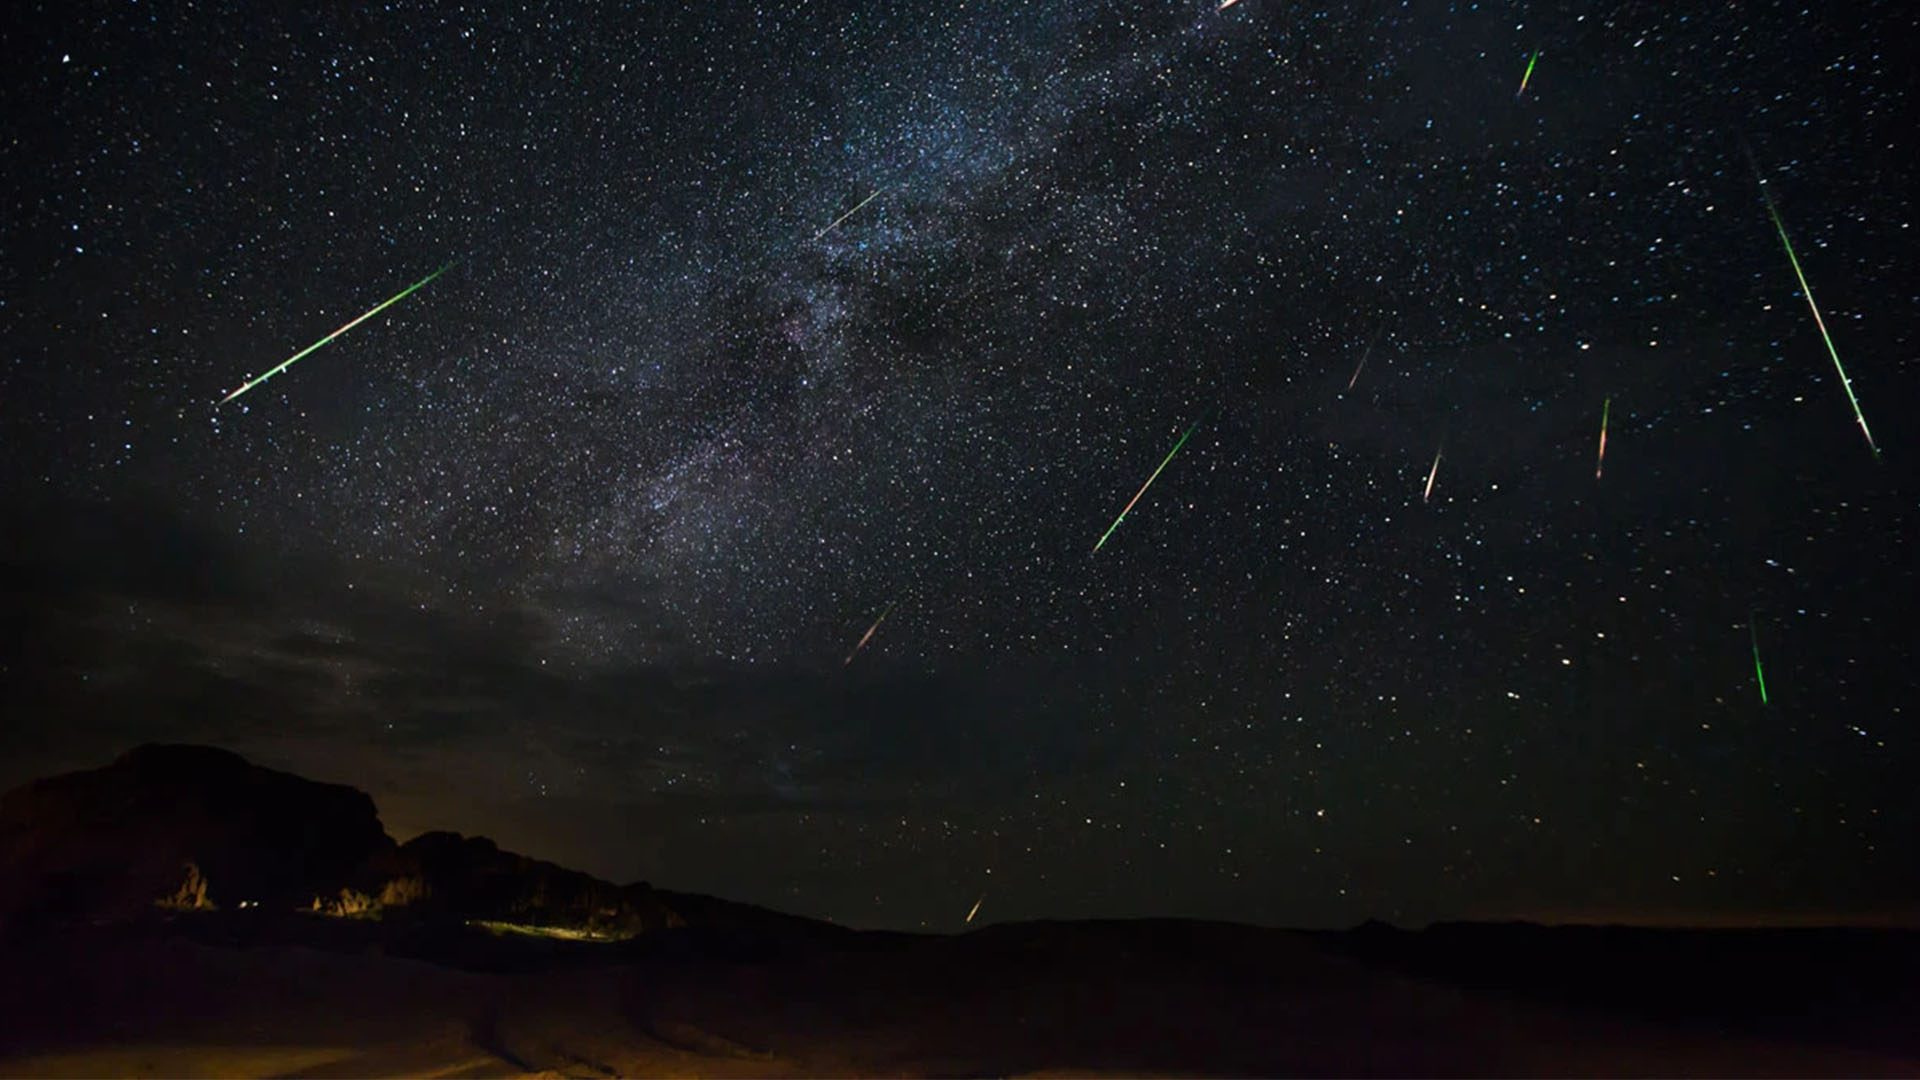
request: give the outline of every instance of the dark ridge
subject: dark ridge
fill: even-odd
[[[866,932],[712,897],[609,882],[449,831],[394,845],[365,793],[255,766],[229,751],[149,745],[99,768],[33,782],[0,798],[0,969],[33,974],[0,983],[0,1071],[33,1072],[31,1055],[76,1047],[101,1050],[91,1067],[109,1073],[129,1047],[195,1046],[183,1072],[232,1067],[232,1031],[281,1049],[385,1040],[392,1057],[358,1059],[367,1074],[469,1068],[476,1052],[512,1071],[620,1073],[995,1075],[1041,1071],[1252,1075],[1729,1074],[1911,1075],[1920,1050],[1914,1027],[1920,933],[1869,929],[1696,930],[1449,923],[1414,932],[1372,920],[1344,932],[1305,932],[1190,919],[1047,921],[990,925],[952,936]],[[431,1041],[446,1030],[463,1032],[457,1045]]]
[[[696,894],[658,892],[645,883],[621,886],[555,864],[502,850],[490,839],[433,831],[397,846],[383,829],[373,800],[365,792],[258,766],[228,750],[192,745],[144,745],[101,767],[33,781],[0,797],[0,930],[62,922],[126,922],[169,912],[307,913],[409,924],[408,941],[438,941],[423,924],[489,924],[498,933],[545,935],[603,944],[694,924],[729,934],[745,948],[756,939],[788,938],[830,930],[827,924]],[[423,947],[464,956],[463,935]],[[556,951],[529,945],[540,956]]]
[[[351,787],[317,782],[255,765],[232,752],[203,746],[145,745],[126,752],[107,766],[38,780],[0,796],[0,921],[50,918],[125,919],[170,899],[185,907],[242,903],[288,908],[357,884],[361,869],[394,852],[371,797]]]

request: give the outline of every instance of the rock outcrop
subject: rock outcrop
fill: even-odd
[[[686,924],[659,892],[644,884],[620,886],[557,865],[501,850],[488,839],[434,831],[397,846],[384,830],[371,797],[353,788],[317,782],[255,765],[229,751],[197,746],[154,745],[131,751],[103,768],[46,778],[0,796],[0,924],[35,919],[114,921],[152,913],[255,909],[363,919],[439,919],[494,922],[613,939]]]
[[[461,918],[561,928],[607,937],[625,937],[684,924],[648,885],[617,886],[583,873],[499,849],[490,839],[433,831],[406,842],[394,856],[400,874],[389,880],[382,892],[409,897],[411,909]]]
[[[290,907],[361,884],[364,869],[391,856],[396,847],[382,827],[372,798],[351,787],[318,782],[258,766],[229,751],[200,746],[150,745],[132,750],[105,767],[37,780],[0,797],[0,918],[124,918],[163,904],[178,908],[258,906]]]

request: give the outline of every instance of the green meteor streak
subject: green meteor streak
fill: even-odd
[[[1130,512],[1141,497],[1183,446],[1198,425],[1198,421],[1189,427],[1108,529],[1094,546],[1093,552],[1097,553]]]
[[[220,405],[230,402],[261,383],[285,370],[293,364],[334,340],[362,322],[401,300],[432,281],[453,265],[450,261],[431,274],[289,358],[265,373],[251,380],[222,399]]]
[[[1819,310],[1781,219],[1762,181],[1762,195],[1803,293],[1806,299],[1860,427],[1873,454],[1879,456],[1878,448],[1865,419],[1856,395]]]
[[[1768,705],[1768,695],[1757,642],[1757,626],[1750,615],[1750,628],[1756,677],[1758,688],[1763,706]]]
[[[1535,50],[1532,54],[1526,67],[1519,89],[1516,93],[1516,97],[1522,95],[1525,91],[1532,72],[1540,54],[1539,50]]]

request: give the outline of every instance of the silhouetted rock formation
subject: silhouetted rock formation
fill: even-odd
[[[320,783],[255,765],[228,751],[198,746],[159,745],[136,748],[103,768],[39,780],[0,797],[0,920],[122,920],[159,909],[177,912],[216,909],[304,910],[337,917],[476,920],[618,939],[686,923],[648,884],[620,886],[552,864],[501,850],[490,840],[434,831],[399,846],[384,832],[371,797],[351,787]],[[710,900],[704,908],[725,924],[730,907]]]
[[[564,928],[600,936],[623,937],[684,924],[647,885],[618,886],[555,864],[500,850],[490,839],[430,831],[401,846],[393,859],[398,873],[385,884],[382,898],[390,907],[405,902],[413,911],[535,926]]]
[[[200,746],[150,745],[132,750],[105,767],[35,781],[0,797],[0,917],[124,918],[166,902],[176,907],[259,905],[286,908],[358,883],[362,869],[394,852],[370,796],[351,787],[321,783],[254,765],[232,752]]]
[[[393,845],[365,794],[256,767],[225,751],[149,746],[100,769],[45,780],[0,797],[0,926],[0,984],[0,1075],[169,1075],[725,1075],[1915,1075],[1920,938],[1910,932],[1853,930],[1726,931],[1452,924],[1412,932],[1371,921],[1351,931],[1311,933],[1175,919],[1002,923],[945,936],[855,931],[710,897],[617,885],[447,832]],[[56,915],[40,924],[4,922],[6,910]]]

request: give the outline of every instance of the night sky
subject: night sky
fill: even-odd
[[[1916,261],[1915,16],[1905,4],[979,3],[832,4],[43,4],[0,22],[0,415],[1,783],[100,762],[141,741],[205,741],[374,794],[396,835],[449,827],[612,878],[704,891],[858,925],[955,929],[982,893],[981,919],[1175,914],[1293,925],[1520,916],[1702,921],[1912,917],[1920,907],[1915,538],[1920,536],[1920,265]],[[1868,448],[1762,194],[1776,204],[1881,452]],[[239,385],[448,263],[445,274],[229,404]],[[1192,435],[1097,553],[1093,544],[1188,429]]]

